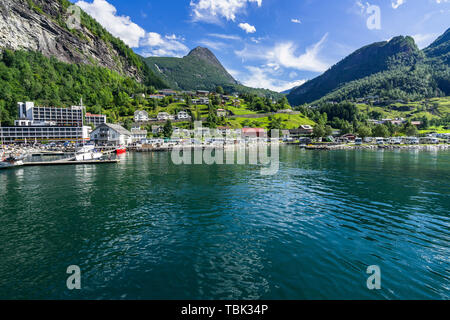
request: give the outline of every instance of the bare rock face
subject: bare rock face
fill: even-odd
[[[143,80],[137,67],[131,64],[125,55],[112,44],[105,41],[92,33],[89,29],[82,25],[76,30],[70,30],[67,26],[66,22],[71,13],[67,11],[67,3],[63,6],[63,0],[0,0],[0,48],[7,48],[13,50],[21,49],[40,52],[48,57],[54,57],[60,61],[68,63],[77,63],[94,65],[108,68],[116,71],[123,75]]]

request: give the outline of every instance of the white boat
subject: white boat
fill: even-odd
[[[0,168],[8,168],[21,166],[24,164],[23,159],[22,157],[18,157],[12,156],[4,157],[4,153],[3,153],[0,158]]]
[[[82,161],[97,160],[103,157],[102,153],[95,150],[95,146],[93,145],[85,145],[75,152],[75,161]]]

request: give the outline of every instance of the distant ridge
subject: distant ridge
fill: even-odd
[[[424,57],[411,37],[398,36],[389,41],[374,43],[364,47],[356,51],[332,67],[320,76],[307,82],[303,85],[293,89],[288,96],[289,101],[293,104],[298,105],[315,101],[336,89],[346,83],[356,80],[384,71],[388,70],[395,64],[412,65]]]

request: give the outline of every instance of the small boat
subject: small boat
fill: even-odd
[[[2,157],[0,159],[0,169],[3,168],[9,168],[21,166],[24,164],[23,159],[23,157],[9,156],[5,158],[3,158],[3,154]]]
[[[103,156],[104,155],[96,150],[94,145],[85,145],[76,151],[75,156],[75,161],[82,161],[97,160],[102,158]]]
[[[125,154],[127,150],[126,149],[125,147],[120,147],[116,149],[116,154],[119,155],[121,154]]]

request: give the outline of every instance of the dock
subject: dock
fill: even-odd
[[[69,165],[86,165],[107,164],[111,164],[118,163],[121,161],[118,159],[115,159],[111,160],[99,160],[79,161],[68,161],[70,160],[63,161],[57,160],[59,161],[38,162],[27,162],[22,165],[25,166],[48,166]]]

